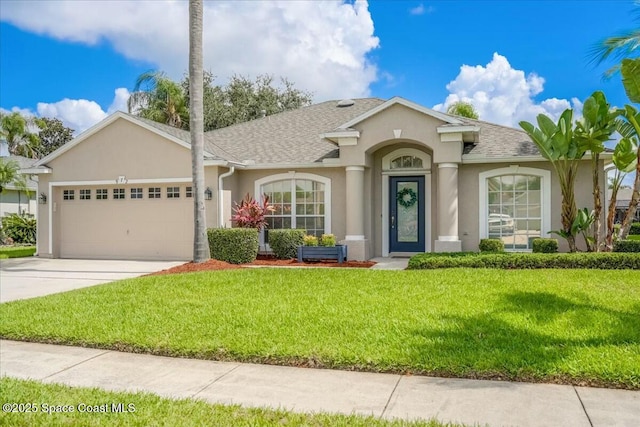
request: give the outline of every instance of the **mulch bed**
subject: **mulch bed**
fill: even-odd
[[[367,261],[346,261],[341,264],[334,260],[326,260],[315,262],[305,262],[299,263],[296,259],[284,260],[280,260],[265,256],[260,256],[253,263],[238,265],[212,259],[198,264],[191,262],[168,269],[149,274],[150,276],[157,275],[176,274],[201,271],[224,270],[245,268],[249,268],[257,266],[268,267],[337,267],[360,268],[369,268],[375,264],[375,262]]]

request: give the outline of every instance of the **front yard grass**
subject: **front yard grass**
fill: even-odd
[[[29,257],[34,255],[36,251],[36,246],[8,246],[6,247],[0,247],[0,259],[14,258],[23,257]]]
[[[332,269],[245,269],[145,277],[29,300],[0,304],[0,334],[2,338],[67,344],[184,357],[389,372],[406,372],[443,376],[571,383],[640,389],[640,283],[638,270],[516,270],[460,269],[412,271],[391,271]]]
[[[389,421],[370,417],[326,414],[302,414],[281,410],[243,408],[237,405],[229,405],[209,404],[203,401],[190,399],[173,400],[146,393],[129,393],[111,392],[87,388],[75,388],[54,384],[47,384],[4,377],[0,379],[0,388],[2,392],[2,404],[20,403],[27,404],[29,409],[37,408],[37,412],[24,413],[12,412],[2,414],[0,424],[16,427],[41,426],[169,426],[173,427],[188,426],[309,426],[437,427],[454,426],[451,424],[442,424],[436,421],[410,422],[397,420]],[[108,409],[118,408],[118,403],[130,412],[99,412],[101,408]],[[62,410],[63,405],[66,409],[73,408],[73,412],[46,413],[58,409]],[[90,413],[87,409],[98,409]]]

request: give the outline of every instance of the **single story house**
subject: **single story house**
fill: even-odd
[[[24,214],[36,214],[36,209],[37,181],[29,175],[26,179],[26,185],[28,193],[12,184],[6,186],[0,195],[0,217],[15,213]],[[21,169],[26,169],[31,167],[36,160],[20,156],[11,155],[9,156],[3,156],[2,160],[6,162],[16,162]]]
[[[552,168],[523,131],[490,123],[444,114],[399,97],[386,100],[371,98],[325,102],[205,133],[206,214],[208,227],[229,227],[233,201],[239,201],[247,192],[257,197],[267,193],[276,210],[268,217],[269,229],[302,228],[313,234],[332,233],[348,246],[349,259],[364,260],[379,256],[404,256],[421,251],[476,251],[481,238],[492,237],[503,239],[507,250],[530,251],[532,240],[560,227],[561,193]],[[39,193],[44,193],[49,202],[39,205],[38,254],[44,257],[136,259],[192,259],[193,216],[190,135],[185,131],[118,111],[35,164],[25,172],[39,174]],[[592,205],[590,161],[584,161],[579,170],[576,199],[579,207]]]

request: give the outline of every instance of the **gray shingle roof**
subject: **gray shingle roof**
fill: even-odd
[[[206,146],[214,154],[220,150],[231,154],[237,160],[252,160],[259,164],[280,163],[303,163],[320,162],[325,158],[337,158],[339,153],[337,145],[324,139],[319,135],[331,131],[341,125],[383,103],[385,101],[377,98],[354,99],[354,105],[347,107],[337,107],[337,99],[273,115],[209,132],[205,134]]]
[[[466,146],[463,154],[489,158],[497,158],[523,156],[539,156],[539,151],[528,135],[522,130],[512,128],[479,120],[475,120],[465,118],[461,119],[466,123],[476,125],[480,127],[479,139],[478,143]]]
[[[319,135],[333,130],[385,102],[378,98],[354,99],[354,106],[337,108],[337,100],[328,101],[294,110],[284,112],[205,133],[205,150],[220,159],[238,162],[253,161],[258,164],[297,163],[307,163],[320,162],[326,158],[339,158],[339,150],[336,144],[324,139]],[[452,116],[469,125],[479,126],[480,130],[477,142],[473,144],[465,144],[463,155],[468,158],[472,157],[492,159],[523,156],[530,157],[539,155],[539,150],[524,131],[483,121]],[[190,144],[190,132],[138,117],[134,118]]]

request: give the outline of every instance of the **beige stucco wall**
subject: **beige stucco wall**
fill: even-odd
[[[561,207],[562,197],[557,177],[550,163],[541,161],[520,163],[516,162],[484,164],[466,164],[460,165],[459,172],[459,231],[462,242],[462,250],[467,251],[477,251],[480,238],[479,233],[479,174],[486,171],[503,168],[513,165],[547,170],[551,171],[551,230],[558,230],[562,228],[561,221]],[[576,180],[575,193],[577,208],[587,207],[593,209],[591,165],[589,159],[581,162]],[[558,238],[560,251],[569,251],[565,240],[555,235],[548,235],[543,237]],[[606,177],[601,173],[601,192],[605,187]],[[579,248],[584,249],[583,237],[578,237]],[[604,191],[601,198],[604,207]],[[605,167],[603,162],[600,167]]]

